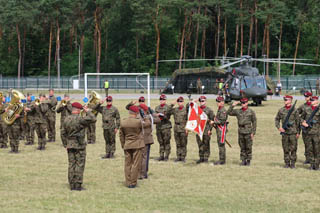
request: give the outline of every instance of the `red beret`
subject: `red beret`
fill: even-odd
[[[318,96],[312,96],[311,99],[314,100],[318,100]]]
[[[145,111],[149,110],[148,109],[148,106],[144,104],[140,104],[139,107]]]
[[[184,99],[181,95],[177,100],[177,102],[184,102]]]
[[[244,103],[248,102],[248,98],[243,98],[239,101],[242,103]]]
[[[112,96],[108,96],[107,99],[107,101],[112,101],[113,97],[112,99]]]
[[[289,95],[287,95],[283,97],[285,98],[283,99],[293,99],[293,97]]]
[[[139,99],[139,102],[145,102],[145,99],[142,95]]]
[[[205,97],[207,96],[200,96],[199,99],[199,101],[208,99]]]
[[[307,92],[304,93],[305,98],[306,97],[308,97],[312,96],[312,93],[307,91]]]
[[[135,113],[138,113],[139,111],[139,107],[134,105],[133,105],[129,107],[129,110]]]
[[[72,107],[76,108],[81,109],[83,108],[81,104],[77,102],[73,102],[75,103],[72,103]]]
[[[224,101],[224,98],[221,96],[217,97],[216,100],[217,102],[221,102]]]
[[[166,100],[167,98],[165,94],[161,94],[163,95],[160,95],[160,100],[163,99],[161,100]]]

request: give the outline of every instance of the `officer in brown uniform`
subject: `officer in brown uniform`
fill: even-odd
[[[196,138],[199,149],[199,160],[196,162],[197,164],[202,163],[207,163],[210,155],[210,142],[212,131],[212,127],[210,124],[210,122],[207,122],[203,133],[203,136],[202,141],[200,137],[201,136],[196,135]],[[214,120],[215,115],[212,109],[211,108],[206,106],[206,99],[208,99],[204,96],[200,96],[200,98],[198,99],[200,103],[200,107],[203,111],[208,117],[208,120]]]
[[[170,112],[174,117],[174,123],[175,121],[174,130],[174,136],[176,144],[176,153],[177,157],[175,161],[176,162],[185,162],[185,160],[187,152],[187,141],[188,133],[185,128],[187,121],[188,114],[187,109],[184,105],[184,99],[183,97],[179,97],[175,102],[171,104],[170,108]],[[178,107],[173,108],[176,102],[177,102],[178,103]]]
[[[150,121],[148,119],[144,119],[138,116],[139,110],[137,106],[133,105],[129,107],[129,114],[130,114],[129,118],[122,119],[120,125],[120,139],[121,145],[124,150],[125,156],[125,176],[126,184],[128,188],[135,188],[137,184],[137,181],[141,167],[142,150],[145,146],[143,134],[143,128],[147,127],[151,125]]]
[[[166,103],[166,99],[167,99],[166,95],[162,94],[160,97],[160,105],[158,105],[155,109],[155,110],[161,121],[161,122],[156,125],[156,133],[157,137],[160,147],[160,156],[158,160],[161,161],[165,160],[166,162],[169,158],[169,157],[171,149],[170,143],[171,137],[171,131],[172,125],[170,119],[171,114],[170,113],[170,109],[168,105]]]
[[[305,100],[306,102],[304,104],[300,105],[298,109],[297,110],[300,116],[303,112],[304,112],[309,108],[311,107],[311,102],[310,100],[312,96],[312,93],[307,91],[307,92],[304,93]],[[305,164],[309,164],[310,162],[310,154],[311,146],[305,138],[306,138],[306,134],[303,130],[302,133],[302,138],[304,143],[305,149],[305,150],[304,154],[306,159],[304,163]]]
[[[63,127],[61,133],[66,140],[63,141],[63,146],[67,149],[69,166],[68,167],[68,180],[71,190],[76,190],[80,191],[85,189],[82,187],[83,181],[83,176],[85,167],[86,157],[85,128],[91,123],[96,121],[95,116],[91,112],[91,110],[86,107],[84,108],[85,116],[80,116],[82,105],[75,101],[72,105],[72,114],[67,116],[64,120]]]
[[[26,110],[29,109],[27,108],[31,109],[31,106],[35,103],[31,101],[31,96],[29,93],[27,96],[27,102],[25,110],[26,120],[25,118],[26,124],[25,122],[26,134],[26,141],[25,145],[32,145],[34,144],[35,126],[34,120],[35,115],[35,111]]]
[[[247,98],[243,98],[240,100],[241,104],[241,109],[234,109],[235,106],[239,104],[239,102],[234,102],[227,111],[228,115],[232,116],[236,116],[238,121],[238,140],[240,148],[240,157],[241,161],[242,161],[240,165],[245,166],[250,166],[250,165],[252,158],[252,148],[254,135],[256,134],[256,125],[257,121],[256,116],[254,111],[248,108],[248,100]]]
[[[301,115],[301,120],[302,130],[305,131],[306,136],[305,138],[306,142],[310,144],[310,152],[308,149],[308,153],[310,153],[310,165],[311,163],[310,169],[313,170],[319,170],[320,156],[320,138],[319,134],[320,128],[320,114],[318,98],[317,96],[314,96],[310,98],[311,103],[311,107],[306,109]]]
[[[212,124],[214,128],[215,126],[217,137],[217,143],[219,150],[219,161],[215,162],[214,165],[224,165],[226,161],[226,150],[225,145],[226,141],[227,123],[228,116],[227,111],[224,107],[224,98],[221,96],[220,96],[216,98],[216,100],[218,108],[216,116],[213,121],[210,122],[211,126]]]
[[[72,106],[70,100],[70,98],[68,94],[65,94],[64,97],[63,101],[61,101],[57,106],[57,110],[56,108],[57,113],[61,113],[60,124],[60,132],[62,131],[64,120],[67,116],[71,114],[72,110]],[[61,133],[60,136],[63,144],[66,143],[65,140],[64,136]]]
[[[284,97],[284,102],[285,106],[279,109],[279,110],[275,118],[275,124],[276,128],[280,131],[280,133],[282,136],[282,144],[284,155],[285,168],[295,168],[295,164],[297,157],[296,153],[297,151],[297,141],[299,137],[300,133],[300,117],[298,111],[292,108],[292,101],[293,97],[288,95]],[[286,121],[287,119],[287,123],[285,127],[283,129],[283,125]],[[288,114],[290,111],[291,109],[291,113],[289,117],[288,118]],[[282,125],[280,127],[280,121]]]
[[[57,104],[57,100],[55,96],[54,95],[54,90],[52,89],[49,90],[48,106],[48,110],[46,116],[48,136],[48,142],[55,142],[56,136],[55,126],[56,124],[56,112],[55,112]]]
[[[114,158],[114,154],[116,149],[116,134],[120,126],[120,115],[118,109],[112,105],[112,96],[108,96],[107,98],[100,101],[100,103],[96,105],[95,110],[101,113],[102,115],[102,126],[104,133],[104,137],[106,145],[106,153],[107,154],[102,157],[103,159],[110,158]],[[101,106],[104,102],[105,100],[107,101],[107,105],[105,106]]]

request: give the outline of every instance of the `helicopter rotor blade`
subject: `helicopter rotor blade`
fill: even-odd
[[[311,61],[314,59],[300,59],[286,58],[280,58],[280,61],[284,60],[285,61],[295,61],[293,60],[300,61]],[[253,60],[257,60],[258,59],[258,60],[273,61],[279,61],[279,58],[267,58],[263,59],[259,58],[254,58]]]
[[[183,61],[181,62],[190,61],[221,61],[221,59],[180,59],[182,60],[178,59],[172,59],[168,60],[158,60],[158,62],[176,62]]]
[[[270,63],[274,63],[289,64],[302,65],[307,66],[311,66],[320,67],[320,66],[319,64],[315,64],[301,63],[298,62],[298,63],[283,61],[278,62],[280,61],[271,61],[257,60],[258,61]]]
[[[240,63],[244,61],[247,61],[247,59],[241,59],[241,60],[233,62],[220,66],[219,69],[223,69],[227,67],[231,66],[235,64]]]

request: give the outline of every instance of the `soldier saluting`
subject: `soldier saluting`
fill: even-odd
[[[228,115],[232,116],[236,116],[238,121],[238,140],[240,148],[240,157],[241,161],[242,161],[240,165],[245,166],[250,166],[250,163],[252,159],[252,148],[254,135],[256,134],[256,127],[257,121],[255,112],[251,109],[248,108],[248,99],[243,97],[240,101],[241,105],[241,109],[234,109],[235,106],[239,104],[239,102],[234,102],[227,111]]]
[[[284,155],[284,160],[285,164],[284,168],[295,168],[295,164],[297,157],[296,153],[297,151],[297,141],[299,137],[300,133],[300,119],[299,115],[298,110],[295,110],[295,105],[296,104],[292,105],[292,101],[293,97],[288,95],[287,95],[283,98],[284,100],[284,107],[280,108],[275,118],[275,124],[276,128],[280,131],[280,133],[282,136],[282,144]],[[280,125],[280,121],[282,125],[281,127]]]

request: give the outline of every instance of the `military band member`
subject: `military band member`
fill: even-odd
[[[34,119],[35,121],[35,111],[31,111],[27,110],[28,108],[31,109],[31,107],[34,103],[31,99],[31,95],[29,94],[27,94],[27,101],[26,105],[25,112],[26,117],[24,121],[27,121],[25,122],[26,134],[26,141],[25,145],[32,145],[34,144],[35,126]]]
[[[224,165],[226,162],[226,150],[225,145],[226,141],[227,123],[228,116],[227,111],[224,107],[224,98],[221,96],[220,96],[216,98],[217,106],[218,108],[216,116],[212,122],[211,120],[211,125],[213,125],[215,127],[217,136],[217,142],[219,150],[219,161],[215,162],[214,165]]]
[[[291,114],[289,118],[288,114],[292,107],[292,101],[293,97],[288,95],[284,97],[284,102],[285,106],[279,109],[279,110],[275,118],[275,125],[282,135],[282,144],[284,155],[285,168],[295,168],[295,165],[297,157],[296,153],[297,151],[297,141],[299,137],[300,133],[300,117],[298,111],[299,110],[294,110]],[[288,117],[288,121],[287,130],[282,127],[287,118]],[[281,127],[280,125],[281,122]]]
[[[300,115],[306,110],[311,107],[311,102],[310,100],[312,96],[312,93],[310,92],[305,92],[304,94],[305,100],[306,102],[304,104],[300,105],[298,109],[297,110],[299,114]],[[306,134],[303,130],[302,133],[302,138],[304,143],[305,149],[305,150],[304,154],[306,159],[304,163],[305,164],[309,164],[310,162],[310,158],[311,144],[307,143],[310,142],[304,138],[306,138]]]
[[[196,138],[199,149],[199,160],[196,162],[197,164],[202,163],[207,163],[210,156],[210,141],[212,133],[212,127],[210,124],[210,122],[207,122],[203,133],[203,136],[202,141],[199,135],[196,135]],[[212,109],[211,108],[206,106],[206,99],[208,99],[204,96],[200,96],[200,98],[198,99],[200,103],[200,107],[203,111],[208,117],[208,120],[214,120],[215,115]]]
[[[160,152],[160,157],[157,159],[160,161],[168,161],[171,150],[170,142],[171,138],[171,131],[172,125],[170,120],[170,116],[171,116],[169,107],[166,103],[166,99],[167,99],[166,95],[162,94],[160,97],[160,105],[158,105],[155,109],[155,110],[161,121],[161,122],[156,125],[156,131],[157,139],[159,143],[160,147],[159,154]]]
[[[124,150],[125,156],[125,166],[124,166],[126,186],[129,188],[135,188],[137,184],[137,181],[141,167],[142,157],[142,150],[145,146],[143,135],[143,128],[150,126],[151,124],[149,119],[144,119],[138,116],[139,112],[139,107],[133,105],[129,107],[129,117],[121,120],[120,127],[120,139],[121,145]]]
[[[60,124],[60,131],[62,131],[64,120],[66,117],[72,113],[72,105],[70,101],[70,97],[67,93],[66,95],[65,93],[64,98],[57,106],[57,110],[56,108],[57,113],[61,113]],[[62,143],[62,144],[66,143],[65,140],[64,136],[61,133],[60,135]]]
[[[8,138],[7,126],[6,125],[3,121],[2,119],[2,115],[5,111],[5,109],[7,106],[7,104],[5,102],[5,98],[4,95],[1,101],[0,99],[0,148],[7,148]]]
[[[83,181],[83,176],[85,167],[86,157],[85,128],[93,122],[97,121],[95,117],[92,113],[91,110],[86,107],[83,110],[87,113],[84,117],[80,116],[82,105],[76,101],[72,105],[72,114],[67,116],[64,120],[63,126],[61,132],[61,133],[66,140],[63,141],[63,146],[67,149],[69,166],[68,167],[68,180],[71,190],[76,190],[80,191],[85,189],[82,187]]]
[[[96,122],[94,122],[90,124],[86,130],[87,138],[87,143],[90,144],[94,144],[96,141]],[[88,107],[89,109],[93,109],[95,108],[95,104],[91,103],[88,103]],[[97,113],[94,113],[95,117],[97,117]]]
[[[174,117],[174,123],[175,121],[174,130],[174,136],[176,144],[176,153],[177,157],[175,161],[176,162],[180,162],[178,161],[184,162],[187,154],[187,145],[188,139],[187,141],[188,133],[186,129],[185,129],[188,117],[188,113],[187,109],[184,105],[184,99],[183,97],[179,97],[176,101],[176,102],[172,103],[170,107],[170,112]],[[173,108],[176,103],[178,103],[178,107]]]
[[[20,134],[21,120],[20,122],[21,117],[21,113],[19,114],[15,114],[16,119],[14,121],[12,124],[6,124],[5,123],[6,127],[9,137],[10,141],[10,145],[11,149],[10,153],[18,153],[19,151],[19,138]],[[8,112],[9,109],[7,105],[5,112]]]
[[[310,144],[310,151],[307,152],[310,153],[310,165],[311,163],[310,169],[315,170],[319,170],[320,152],[320,140],[319,136],[320,126],[320,111],[318,107],[319,106],[318,97],[314,96],[310,99],[311,103],[311,107],[306,109],[301,115],[301,123],[305,130],[304,129],[306,135],[305,138],[306,142]],[[306,122],[310,117],[313,113],[314,114],[312,119],[313,120],[308,123]]]
[[[232,116],[236,116],[238,121],[238,140],[240,148],[240,157],[241,161],[242,161],[240,165],[245,166],[250,166],[250,165],[252,158],[252,148],[254,135],[256,134],[256,127],[257,121],[256,116],[254,111],[249,108],[248,107],[248,99],[243,97],[240,101],[241,105],[241,109],[234,109],[235,106],[239,104],[239,102],[234,102],[227,111],[228,115]]]
[[[57,104],[57,100],[55,96],[54,95],[54,90],[52,89],[49,90],[48,106],[48,110],[46,116],[47,125],[48,137],[48,142],[55,142],[56,138],[56,133],[55,129],[56,121],[56,112],[55,112]]]
[[[112,100],[113,102],[112,96],[108,96],[108,97],[100,101],[100,103],[96,105],[95,110],[101,113],[102,115],[102,126],[104,133],[104,137],[106,145],[106,154],[102,157],[103,159],[110,158],[114,158],[114,154],[116,150],[116,134],[120,126],[120,115],[118,109],[114,106],[112,104]],[[100,106],[104,103],[105,99],[107,101],[107,105],[105,106]]]

